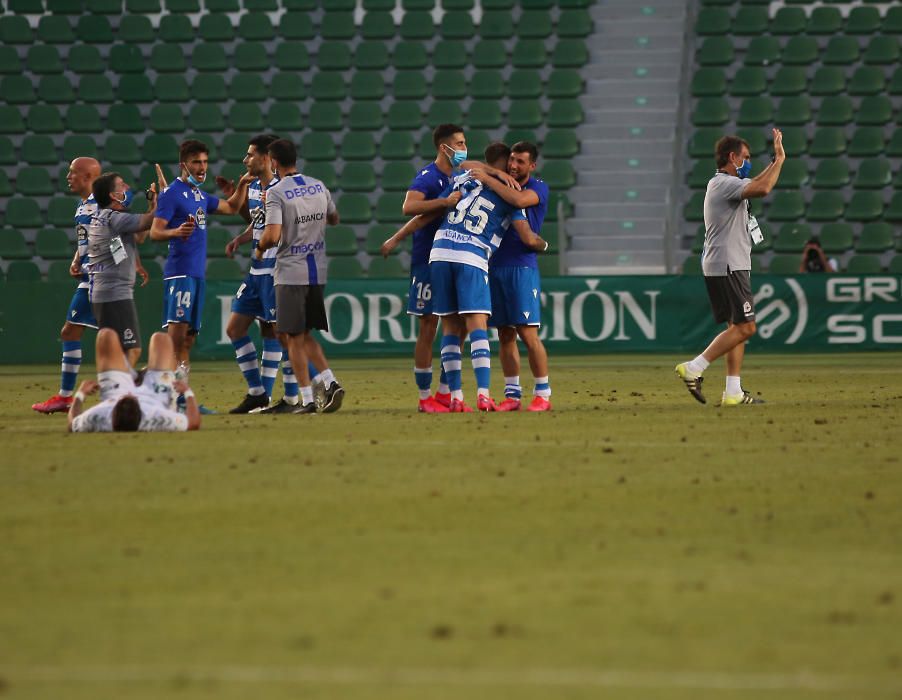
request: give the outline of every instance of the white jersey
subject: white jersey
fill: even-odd
[[[188,420],[186,415],[164,408],[156,398],[140,392],[136,392],[142,415],[138,430],[142,432],[167,432],[188,431]],[[72,427],[72,432],[113,432],[112,415],[115,405],[121,397],[113,399],[107,399],[85,411],[74,419]]]

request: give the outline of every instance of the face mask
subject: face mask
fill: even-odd
[[[122,200],[117,199],[111,195],[111,199],[119,203],[123,208],[127,209],[130,205],[134,198],[133,191],[129,189],[124,192],[124,195]]]
[[[447,146],[445,146],[445,152],[450,161],[452,167],[456,168],[460,166],[463,162],[467,160],[468,152],[467,150],[454,150]]]
[[[187,173],[187,179],[188,183],[189,183],[195,187],[201,187],[205,179],[200,180],[196,179],[185,167]]]
[[[744,179],[748,177],[750,173],[752,168],[752,164],[750,160],[747,159],[743,161],[742,167],[737,168],[737,176]]]

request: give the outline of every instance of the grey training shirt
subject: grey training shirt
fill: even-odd
[[[100,303],[132,299],[136,272],[136,242],[134,234],[139,231],[141,216],[107,209],[100,209],[94,214],[88,227],[88,269],[90,276],[89,297],[92,302]],[[117,265],[114,261],[110,248],[111,239],[120,236],[128,257]]]
[[[274,280],[275,285],[322,285],[326,283],[327,262],[324,236],[327,216],[337,211],[330,193],[321,181],[299,174],[293,174],[285,177],[266,191],[265,224],[282,224],[281,238],[277,250]]]
[[[751,180],[719,172],[708,182],[704,203],[704,219],[706,231],[702,263],[703,274],[707,276],[725,276],[730,271],[751,269],[751,251],[752,243],[748,228],[748,201],[741,198],[741,193]]]

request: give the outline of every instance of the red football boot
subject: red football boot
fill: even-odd
[[[436,401],[431,397],[419,400],[418,408],[418,412],[427,413],[445,413],[449,412],[449,408]]]
[[[451,401],[452,401],[450,392],[446,393],[441,393],[437,392],[432,398],[433,401],[447,408],[451,407]]]
[[[547,398],[539,396],[535,396],[527,409],[528,411],[535,412],[551,411],[552,407],[550,402]]]
[[[449,409],[449,412],[454,413],[472,413],[473,409],[466,404],[461,400],[456,399],[452,399]]]
[[[31,409],[46,414],[50,414],[60,412],[68,412],[73,400],[73,396],[65,397],[57,394],[42,402],[33,404]]]
[[[477,409],[482,412],[493,412],[497,411],[497,407],[493,399],[487,395],[481,394],[477,396]]]
[[[519,411],[521,408],[521,400],[516,398],[506,397],[501,403],[496,406],[496,410],[500,412],[504,412]]]

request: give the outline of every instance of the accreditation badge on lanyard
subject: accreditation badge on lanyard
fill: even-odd
[[[763,242],[764,237],[756,217],[750,213],[748,200],[745,200],[746,202],[748,216],[747,223],[747,229],[752,241],[753,245],[757,245]]]
[[[129,257],[120,236],[116,236],[111,239],[109,246],[113,261],[115,265],[118,265]]]

